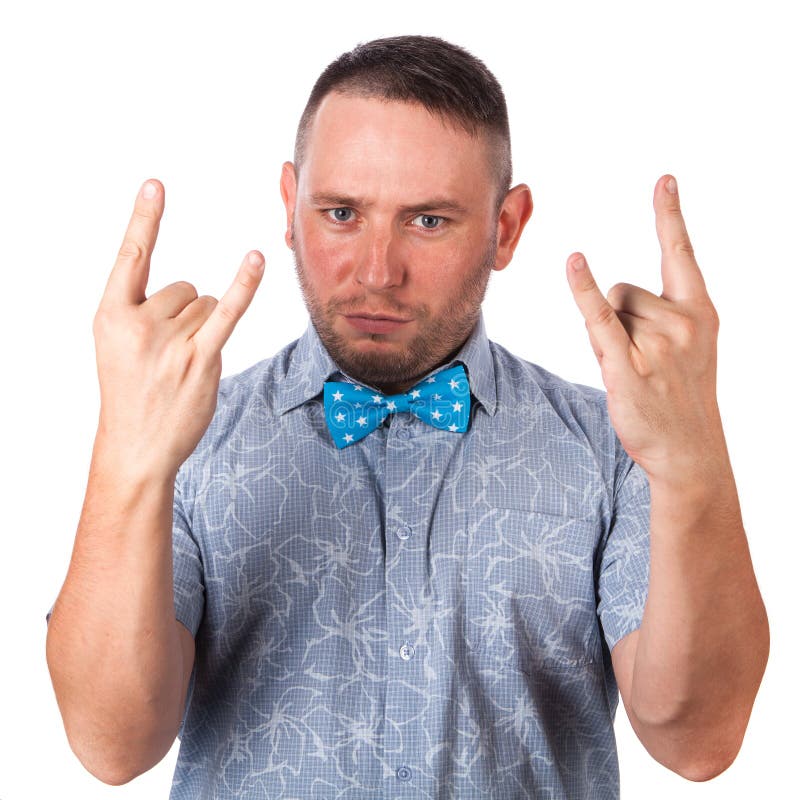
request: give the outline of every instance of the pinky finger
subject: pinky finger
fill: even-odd
[[[243,261],[232,284],[214,308],[211,314],[194,336],[196,345],[210,356],[220,353],[236,325],[248,307],[260,283],[264,273],[264,257],[257,251],[251,251]]]

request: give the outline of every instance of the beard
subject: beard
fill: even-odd
[[[440,313],[434,317],[429,306],[425,302],[412,306],[398,304],[389,294],[383,293],[381,309],[402,318],[412,318],[419,324],[419,331],[401,352],[362,351],[334,329],[333,321],[338,315],[358,312],[367,306],[368,293],[364,291],[345,297],[332,297],[324,303],[318,298],[306,269],[297,239],[293,237],[296,274],[309,315],[321,341],[340,370],[351,378],[387,393],[398,393],[406,390],[427,374],[454,356],[472,332],[478,320],[495,259],[497,248],[496,236],[491,238],[481,256],[471,268],[458,288],[458,293],[448,298]],[[374,341],[384,341],[384,334],[367,334]]]

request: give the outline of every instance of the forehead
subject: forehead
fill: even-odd
[[[337,191],[355,196],[398,194],[404,195],[455,194],[462,198],[491,194],[490,147],[486,135],[472,136],[456,124],[445,121],[419,104],[348,95],[335,92],[326,96],[318,108],[307,135],[304,160],[300,173],[300,192]]]

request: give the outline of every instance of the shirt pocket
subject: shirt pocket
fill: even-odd
[[[465,635],[467,651],[476,668],[483,670],[513,669],[533,674],[546,667],[578,667],[603,661],[603,654],[597,609],[594,569],[594,554],[597,529],[594,521],[508,508],[494,507],[471,513],[469,523],[469,543],[465,576]]]

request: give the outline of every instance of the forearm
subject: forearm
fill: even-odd
[[[169,748],[181,719],[182,655],[175,620],[173,597],[171,531],[174,474],[136,471],[117,454],[96,441],[81,517],[69,569],[50,621],[47,639],[47,658],[53,684],[70,743],[87,768],[99,777],[125,773],[141,762],[154,764]]]
[[[651,544],[649,592],[638,639],[630,691],[631,707],[638,734],[655,758],[669,765],[686,763],[699,758],[727,766],[738,751],[768,656],[769,634],[766,613],[754,575],[731,468],[724,450],[671,481],[651,481]]]

